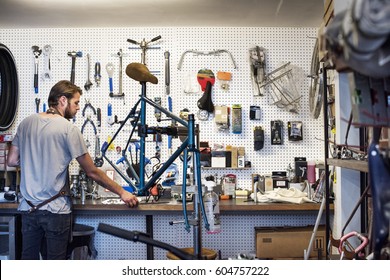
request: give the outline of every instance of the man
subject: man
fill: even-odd
[[[88,152],[80,130],[70,122],[80,108],[79,104],[82,90],[68,81],[63,80],[54,85],[50,92],[48,100],[49,109],[45,112],[31,115],[22,121],[19,125],[8,154],[7,162],[8,166],[21,166],[21,176],[20,189],[22,196],[18,209],[22,215],[22,259],[39,259],[41,251],[43,259],[66,259],[67,247],[71,231],[71,198],[67,195],[63,195],[68,186],[68,164],[75,158],[89,177],[100,185],[119,195],[122,200],[130,207],[138,206],[138,200],[134,195],[126,191],[118,184],[106,176],[105,172],[97,168]]]

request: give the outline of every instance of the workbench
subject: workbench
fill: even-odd
[[[202,228],[202,246],[221,251],[221,257],[225,258],[240,252],[253,252],[255,248],[255,232],[254,227],[265,226],[299,226],[314,225],[320,205],[319,203],[292,204],[288,203],[255,203],[246,199],[220,200],[221,226],[222,232],[218,234],[208,234]],[[182,203],[175,200],[162,199],[157,202],[141,202],[137,208],[130,208],[123,204],[103,204],[104,199],[87,199],[83,205],[80,200],[74,200],[73,210],[75,222],[89,225],[96,228],[100,222],[123,228],[127,230],[146,232],[158,240],[179,247],[193,247],[193,231],[187,232],[182,224],[169,225],[171,220],[183,220]],[[95,246],[98,252],[97,259],[165,259],[166,252],[164,250],[125,240],[96,231],[95,240]],[[17,215],[17,203],[0,203],[0,215]],[[192,212],[193,206],[191,202],[186,205],[189,216]]]

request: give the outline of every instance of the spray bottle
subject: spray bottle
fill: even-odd
[[[213,181],[206,181],[205,184],[207,188],[207,192],[204,194],[203,198],[206,214],[207,219],[209,224],[209,230],[206,232],[210,234],[219,233],[221,230],[220,219],[219,202],[219,198],[217,194],[213,191],[213,187],[215,186],[215,182]]]

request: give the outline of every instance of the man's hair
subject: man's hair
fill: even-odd
[[[56,106],[58,105],[58,101],[61,96],[65,96],[68,100],[71,99],[78,91],[82,96],[82,92],[81,88],[71,83],[70,81],[66,80],[62,80],[58,82],[52,87],[52,88],[49,94],[48,101],[48,106]]]

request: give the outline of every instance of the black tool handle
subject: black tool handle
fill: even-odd
[[[153,42],[158,40],[161,39],[161,35],[160,35],[156,37],[151,40],[150,42]]]
[[[97,126],[100,131],[101,123],[101,109],[99,108],[96,109],[97,117]]]
[[[35,93],[38,93],[38,73],[35,73],[34,76],[34,85]]]
[[[135,40],[129,39],[127,39],[127,42],[134,44],[138,44]]]
[[[95,65],[95,75],[99,76],[100,78],[101,66],[99,62],[96,62]]]
[[[70,80],[73,85],[75,82],[75,64],[76,58],[74,57],[72,57],[71,73],[71,77]]]

